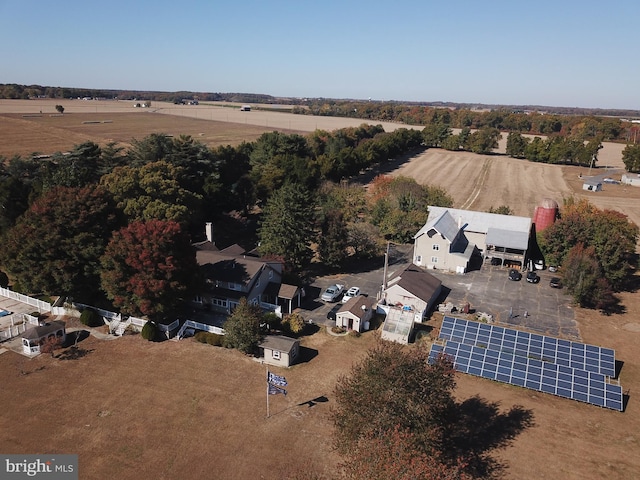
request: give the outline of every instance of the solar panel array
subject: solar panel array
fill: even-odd
[[[451,340],[470,345],[482,345],[489,349],[508,352],[529,358],[534,358],[555,364],[602,374],[611,377],[615,377],[615,354],[614,350],[572,341],[559,339],[543,335],[535,334],[497,326],[445,316],[439,338]]]
[[[607,383],[608,372],[615,374],[615,355],[613,350],[544,336],[452,317],[445,317],[439,338],[447,340],[446,346],[432,345],[429,360],[434,361],[439,354],[443,353],[452,357],[456,370],[470,374],[612,409],[622,411],[623,407],[622,386]],[[594,360],[603,361],[600,366]]]

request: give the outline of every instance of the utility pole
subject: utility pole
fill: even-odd
[[[592,155],[592,157],[589,170],[589,177],[591,173],[591,170],[595,161],[595,155]]]
[[[388,241],[386,250],[385,255],[385,259],[383,273],[383,278],[381,290],[381,297],[382,299],[382,295],[386,289],[387,281],[387,277],[388,263],[390,244],[391,242]]]

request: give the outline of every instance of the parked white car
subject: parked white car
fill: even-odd
[[[358,287],[352,287],[348,289],[348,290],[344,295],[342,299],[342,303],[347,303],[350,299],[360,295],[360,288]]]
[[[323,292],[321,296],[321,300],[327,302],[333,302],[337,301],[339,297],[342,293],[344,288],[344,285],[339,284],[335,284],[330,286]]]

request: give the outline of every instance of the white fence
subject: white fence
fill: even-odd
[[[72,303],[73,307],[81,311],[85,309],[90,309],[94,311],[98,314],[106,319],[111,320],[117,319],[121,318],[121,314],[98,308],[93,306],[80,303],[76,303]]]
[[[51,312],[52,305],[48,303],[19,293],[18,293],[6,288],[0,288],[0,295],[35,307],[40,311]]]
[[[24,314],[16,313],[18,314],[13,314],[9,317],[11,324],[0,332],[0,342],[11,339],[24,333],[30,325],[36,326],[39,324],[38,317],[32,316],[28,314]]]
[[[187,320],[183,325],[178,333],[174,339],[179,340],[184,336],[185,331],[189,328],[191,328],[208,332],[220,335],[225,335],[225,330],[219,327],[206,324],[198,322],[191,320]]]
[[[4,330],[0,331],[0,342],[13,338],[20,335],[26,331],[27,327],[25,323],[15,325],[11,326]]]

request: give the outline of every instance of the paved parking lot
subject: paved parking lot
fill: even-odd
[[[519,281],[508,280],[508,269],[485,264],[481,270],[459,275],[435,271],[429,271],[440,279],[445,287],[451,289],[446,299],[456,305],[469,302],[471,309],[492,314],[497,323],[522,327],[527,330],[558,337],[576,339],[580,337],[571,303],[571,298],[564,289],[554,289],[549,286],[550,277],[557,275],[544,271],[537,272],[541,279],[537,285],[526,282],[525,276]]]
[[[433,270],[428,271],[441,280],[446,294],[441,300],[451,302],[455,306],[468,302],[472,310],[492,314],[496,323],[517,326],[527,330],[561,338],[581,339],[571,304],[571,299],[564,289],[554,289],[549,286],[550,277],[557,275],[544,271],[537,272],[542,277],[538,284],[526,283],[525,274],[520,282],[508,280],[508,269],[484,264],[482,269],[462,275]],[[334,325],[333,321],[327,319],[327,314],[335,304],[325,304],[319,298],[324,289],[334,283],[344,284],[346,288],[357,285],[365,295],[376,296],[382,286],[383,266],[359,273],[332,275],[316,279],[307,290],[307,297],[302,309],[305,318],[321,325]],[[389,277],[408,265],[407,255],[397,258],[388,268]]]

